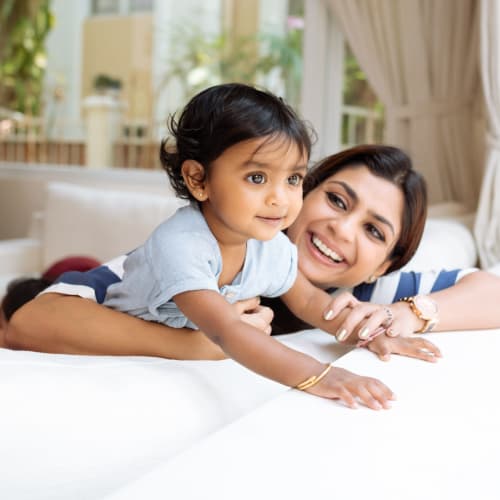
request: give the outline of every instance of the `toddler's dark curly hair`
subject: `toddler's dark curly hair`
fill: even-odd
[[[168,125],[169,131],[175,142],[175,147],[168,144],[168,139],[163,139],[160,150],[160,160],[178,197],[185,199],[194,200],[184,182],[181,171],[182,163],[187,160],[194,160],[201,164],[207,172],[212,162],[231,146],[243,141],[267,136],[270,140],[285,139],[297,145],[302,154],[309,158],[311,147],[311,130],[298,116],[293,109],[280,98],[267,91],[239,83],[230,83],[211,87],[194,96],[184,108],[178,120],[173,116],[169,117]]]

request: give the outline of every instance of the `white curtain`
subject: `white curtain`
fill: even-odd
[[[496,0],[482,0],[480,6],[480,36],[481,74],[488,121],[487,157],[475,227],[475,234],[479,249],[481,266],[486,268],[500,262],[500,31],[500,3]]]
[[[477,135],[474,131],[473,111],[479,87],[477,19],[478,9],[476,0],[327,0],[341,26],[354,54],[386,109],[386,142],[402,147],[410,154],[417,169],[423,173],[428,183],[430,201],[435,203],[452,200],[462,202],[470,208],[475,208],[482,174],[482,159],[478,157]]]

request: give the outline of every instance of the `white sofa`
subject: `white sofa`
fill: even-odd
[[[183,202],[172,195],[99,188],[93,188],[88,186],[54,181],[44,185],[45,195],[42,209],[33,211],[27,237],[0,240],[0,297],[10,280],[23,275],[36,276],[58,259],[71,255],[87,255],[105,261],[130,250],[141,244],[155,226],[175,211]],[[471,232],[472,214],[460,214],[460,207],[453,205],[434,207],[434,215],[427,222],[422,244],[411,262],[406,265],[404,269],[423,270],[433,266],[438,269],[449,269],[475,266],[477,261],[477,249]]]
[[[0,414],[0,498],[25,499],[95,499],[102,498],[160,464],[164,463],[209,435],[286,392],[287,388],[252,373],[232,361],[178,361],[141,357],[110,357],[53,355],[0,349],[0,392],[3,404]],[[27,237],[0,241],[0,286],[14,276],[38,273],[57,258],[73,254],[85,254],[104,260],[131,249],[142,241],[156,224],[169,215],[180,204],[176,198],[159,193],[167,181],[157,173],[137,187],[120,184],[131,173],[115,171],[118,189],[111,189],[113,174],[105,173],[108,186],[91,187],[85,175],[99,179],[99,173],[80,174],[60,180],[55,171],[36,187],[42,191]],[[440,267],[467,267],[475,265],[477,256],[467,217],[455,206],[439,207],[435,218],[429,220],[422,246],[409,267],[424,269],[434,264]],[[279,340],[329,362],[345,354],[349,349],[336,343],[325,333],[314,330],[287,336]],[[21,175],[16,182],[23,184]]]

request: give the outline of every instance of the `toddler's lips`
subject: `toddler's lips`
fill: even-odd
[[[258,216],[257,218],[261,221],[272,226],[277,226],[281,225],[284,219],[284,217],[266,217]]]

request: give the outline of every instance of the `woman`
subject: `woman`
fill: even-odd
[[[499,327],[500,315],[494,300],[500,290],[500,279],[489,273],[472,269],[418,273],[395,272],[408,262],[414,254],[422,236],[426,214],[425,186],[420,176],[413,171],[408,157],[397,148],[373,145],[356,147],[326,158],[309,173],[304,188],[304,203],[300,215],[286,233],[298,248],[300,268],[311,282],[334,293],[338,288],[349,289],[362,303],[349,314],[336,337],[342,341],[352,333],[364,328],[373,329],[380,315],[388,313],[393,318],[388,334],[406,336],[432,326],[435,331]],[[401,339],[396,344],[384,336],[380,336],[367,346],[383,359],[387,359],[391,351],[402,354],[415,355],[407,349],[413,349]],[[291,316],[281,304],[265,302],[273,307],[275,315],[273,331],[295,331],[306,327]],[[419,317],[421,303],[435,307],[436,325]],[[369,307],[368,303],[390,304],[365,319]],[[433,348],[430,352],[417,353],[419,358],[431,360],[438,351]],[[464,303],[467,307],[467,314],[463,315]]]
[[[485,272],[471,270],[421,274],[395,272],[412,258],[421,238],[426,216],[426,192],[423,180],[412,168],[409,158],[399,149],[386,146],[369,145],[356,147],[327,158],[308,174],[304,192],[304,204],[300,215],[288,230],[288,236],[298,246],[300,270],[311,282],[324,289],[352,288],[354,295],[361,301],[359,305],[342,313],[343,324],[337,333],[339,341],[347,341],[366,328],[370,338],[384,317],[392,321],[388,333],[399,337],[380,335],[366,345],[383,359],[388,359],[391,352],[431,360],[439,356],[439,350],[424,338],[410,339],[404,337],[429,326],[432,321],[423,318],[418,303],[398,301],[405,296],[423,295],[437,307],[434,314],[439,321],[434,331],[500,327],[500,316],[492,300],[500,289],[500,279]],[[13,348],[65,353],[97,354],[146,355],[183,359],[220,359],[225,355],[200,332],[188,330],[173,330],[161,325],[144,321],[103,307],[92,301],[55,293],[40,295],[14,314],[7,328],[6,341]],[[266,331],[271,315],[270,310],[251,300],[234,306],[245,319]],[[276,314],[273,331],[282,333],[308,327],[295,321],[276,300],[271,305]],[[469,313],[463,316],[464,304]]]

